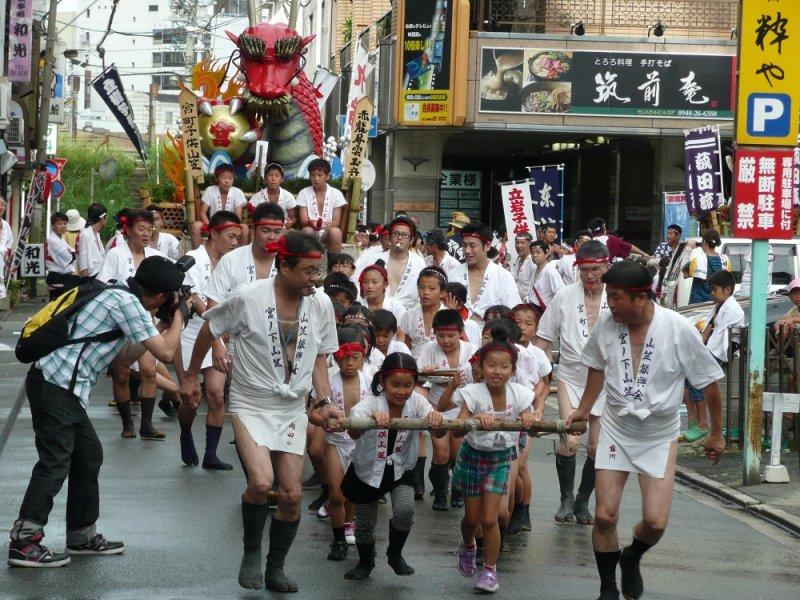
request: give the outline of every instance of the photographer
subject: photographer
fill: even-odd
[[[70,320],[70,341],[118,330],[122,335],[110,341],[96,341],[62,346],[34,363],[28,373],[26,384],[38,457],[17,520],[12,526],[8,565],[20,567],[57,567],[70,563],[69,554],[118,554],[124,551],[123,543],[106,540],[94,527],[99,514],[98,474],[103,458],[102,446],[86,413],[92,386],[119,353],[123,361],[132,362],[146,351],[166,362],[171,361],[176,350],[188,308],[175,301],[171,324],[160,335],[148,312],[158,309],[174,298],[183,281],[183,272],[165,257],[150,257],[143,260],[130,282],[131,291],[117,288],[106,289],[90,300]],[[66,553],[53,553],[41,544],[53,500],[69,476],[66,512]]]

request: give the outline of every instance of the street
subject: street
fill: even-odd
[[[226,443],[232,439],[230,424],[226,424],[219,457],[236,465],[234,472],[213,472],[183,467],[178,454],[178,422],[162,419],[156,424],[169,434],[165,442],[119,439],[120,422],[114,409],[105,406],[110,396],[110,382],[103,378],[95,389],[89,412],[104,446],[105,460],[101,473],[101,516],[97,529],[111,539],[122,539],[128,548],[123,556],[74,558],[66,568],[46,570],[0,568],[0,598],[260,598],[268,594],[263,591],[245,591],[235,582],[241,554],[240,496],[245,484],[233,447]],[[795,599],[800,585],[800,539],[680,484],[675,491],[671,522],[663,541],[642,559],[647,599]],[[367,583],[347,582],[341,575],[357,561],[354,547],[344,564],[324,560],[332,537],[329,524],[304,510],[318,490],[304,491],[301,529],[287,561],[287,573],[301,584],[298,598],[460,598],[471,593],[471,583],[459,575],[455,566],[460,512],[433,513],[430,498],[416,504],[415,524],[406,547],[406,557],[417,573],[400,579],[387,567],[384,555],[388,526],[388,506],[381,509],[376,567]],[[535,489],[532,509],[533,531],[511,539],[512,552],[500,556],[500,596],[508,598],[595,599],[599,588],[588,527],[556,524],[552,516],[558,504],[552,437],[535,441],[530,460]],[[4,537],[3,552],[36,456],[29,413],[25,407],[0,461],[0,535]],[[17,313],[4,323],[0,336],[0,417],[4,421],[26,368],[15,362],[12,349],[23,318]],[[639,488],[631,478],[623,504],[620,528],[620,540],[626,544],[639,512]],[[65,487],[57,498],[44,543],[60,551],[65,545],[64,520]],[[203,422],[197,419],[194,438],[202,452]]]

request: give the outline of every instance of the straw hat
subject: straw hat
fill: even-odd
[[[68,218],[67,227],[67,231],[72,232],[76,232],[80,231],[85,227],[86,223],[85,219],[81,217],[80,212],[76,209],[71,209],[65,212]]]
[[[452,221],[448,223],[452,227],[460,229],[471,222],[469,217],[463,212],[459,211],[452,212]]]

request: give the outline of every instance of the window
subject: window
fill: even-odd
[[[158,8],[159,8],[157,4],[150,4],[148,7],[148,11],[151,12],[158,12]]]
[[[151,82],[159,86],[159,90],[176,90],[180,89],[180,88],[176,79],[173,75],[165,74],[161,75],[154,75]]]
[[[172,29],[153,30],[153,37],[154,43],[159,43],[175,45],[182,45],[186,43],[186,31],[179,28]]]
[[[165,114],[165,124],[168,126],[172,126],[176,124],[175,121],[174,113],[170,111],[166,111]]]
[[[87,19],[90,18],[90,10],[88,7],[85,12],[86,12],[86,17]]]

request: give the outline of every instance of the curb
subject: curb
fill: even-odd
[[[736,489],[699,474],[687,468],[676,465],[676,479],[682,483],[691,485],[709,494],[723,499],[742,507],[746,512],[779,526],[800,537],[800,518],[784,510],[773,507]]]

